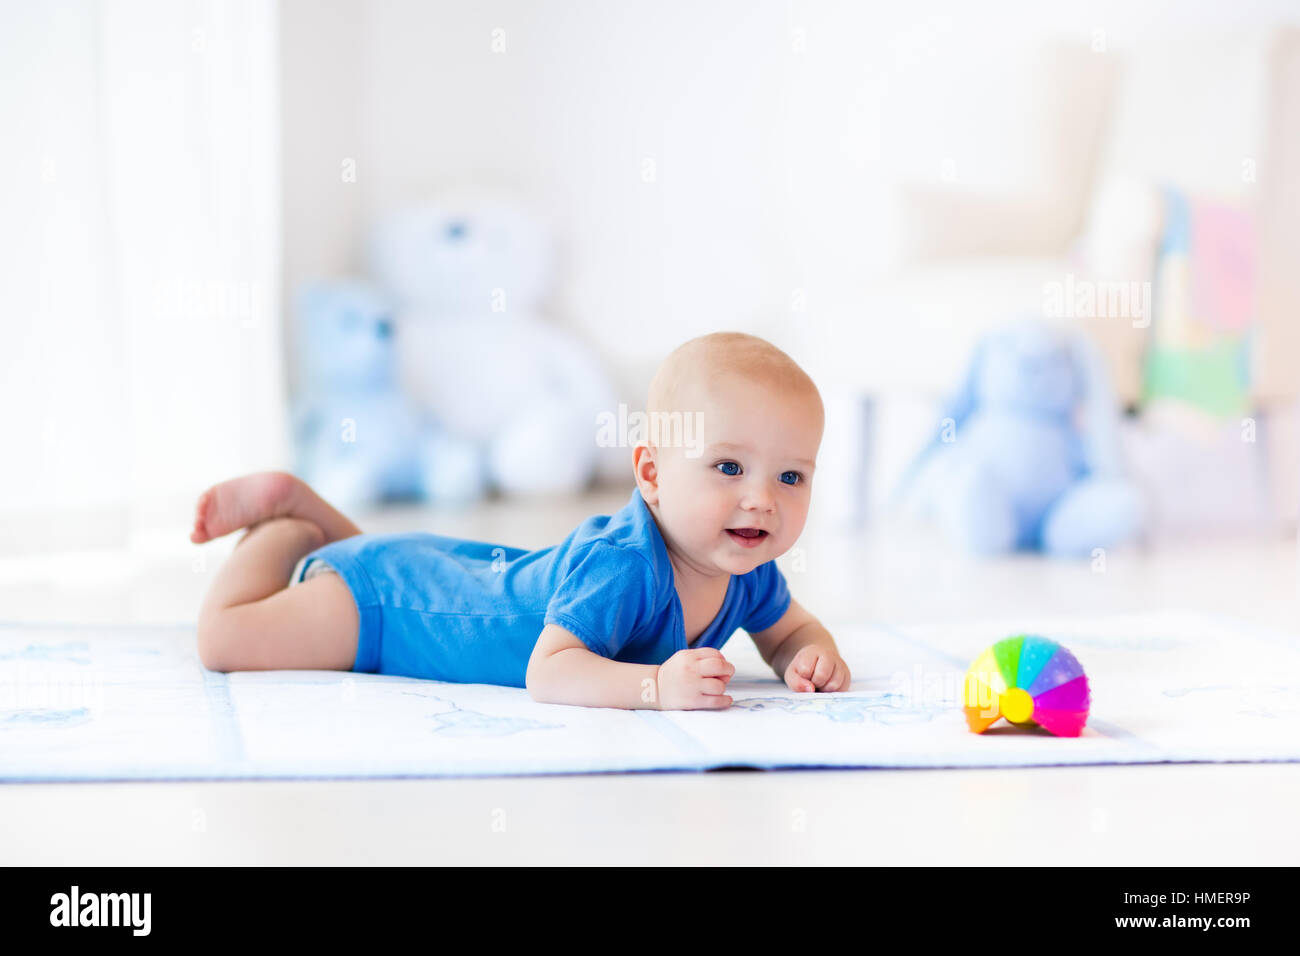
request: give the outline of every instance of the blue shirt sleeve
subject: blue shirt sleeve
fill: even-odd
[[[749,634],[767,629],[779,621],[789,608],[791,599],[786,580],[774,560],[770,560],[759,566],[749,575],[748,607],[740,626]]]
[[[649,618],[653,603],[651,567],[643,556],[631,550],[597,541],[575,560],[548,604],[543,624],[556,624],[571,632],[594,652],[612,659],[631,640],[640,624]]]

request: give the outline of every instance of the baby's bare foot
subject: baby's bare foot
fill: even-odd
[[[295,496],[301,484],[295,476],[282,472],[267,472],[243,476],[217,484],[203,493],[197,503],[194,527],[191,533],[191,541],[198,544],[220,537],[266,519],[292,513]]]

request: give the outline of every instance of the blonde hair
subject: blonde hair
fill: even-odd
[[[659,366],[648,388],[646,410],[649,414],[681,411],[682,394],[686,386],[723,377],[735,377],[762,385],[784,394],[813,396],[821,406],[821,395],[812,379],[789,355],[766,340],[751,334],[727,331],[711,333],[689,340],[672,351]]]

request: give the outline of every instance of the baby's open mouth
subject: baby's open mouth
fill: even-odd
[[[750,547],[754,546],[767,536],[767,532],[760,529],[752,528],[735,528],[733,529],[726,529],[727,533],[731,538],[744,546]]]

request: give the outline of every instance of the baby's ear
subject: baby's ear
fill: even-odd
[[[658,493],[657,486],[643,481],[638,480],[638,486],[642,498],[647,505],[658,505]]]
[[[646,498],[647,485],[657,485],[658,474],[653,447],[643,441],[635,444],[632,450],[634,476],[642,490],[642,497]]]

